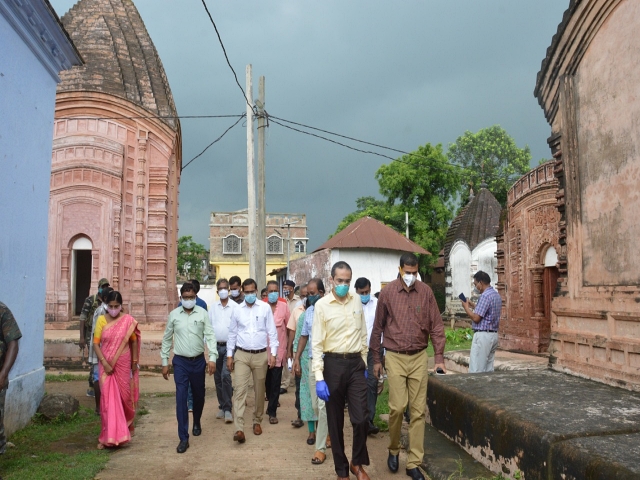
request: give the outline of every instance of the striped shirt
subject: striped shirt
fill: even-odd
[[[499,327],[499,323],[502,305],[502,300],[498,292],[493,287],[488,286],[486,290],[482,293],[473,312],[483,318],[479,323],[473,322],[472,327],[474,331],[497,331]]]

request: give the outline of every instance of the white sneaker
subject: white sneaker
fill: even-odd
[[[224,419],[225,417],[225,412],[223,410],[219,410],[218,414],[216,415],[216,419]]]
[[[224,413],[225,423],[232,423],[233,421],[233,417],[231,413],[232,412],[226,412]]]

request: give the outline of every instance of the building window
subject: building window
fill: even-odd
[[[283,242],[281,237],[274,235],[267,238],[267,254],[283,254]]]
[[[297,241],[295,244],[295,253],[304,253],[306,249],[305,243],[302,241]]]
[[[238,236],[234,235],[229,235],[223,239],[223,254],[241,254],[241,240]]]

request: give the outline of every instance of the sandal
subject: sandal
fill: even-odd
[[[300,418],[295,419],[297,420],[291,421],[291,425],[296,428],[301,428],[303,425],[304,427],[304,421],[300,420],[302,419]]]
[[[272,424],[278,424],[279,422],[276,416],[270,416],[269,419],[269,423]]]
[[[316,451],[314,455],[311,460],[311,464],[318,465],[323,464],[326,458],[326,454],[320,451]]]
[[[315,445],[316,439],[316,434],[314,433],[310,433],[309,436],[306,441],[308,445]]]

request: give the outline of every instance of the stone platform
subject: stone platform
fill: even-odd
[[[530,370],[542,370],[547,369],[549,362],[549,358],[548,354],[533,355],[501,350],[497,350],[495,354],[494,367],[495,371]],[[470,350],[457,350],[444,353],[446,371],[460,373],[468,373],[469,368]]]
[[[549,479],[640,479],[640,394],[548,370],[529,370],[429,377],[427,401],[432,425],[449,439],[453,440],[491,471],[502,474],[509,478],[520,478],[528,480]]]

